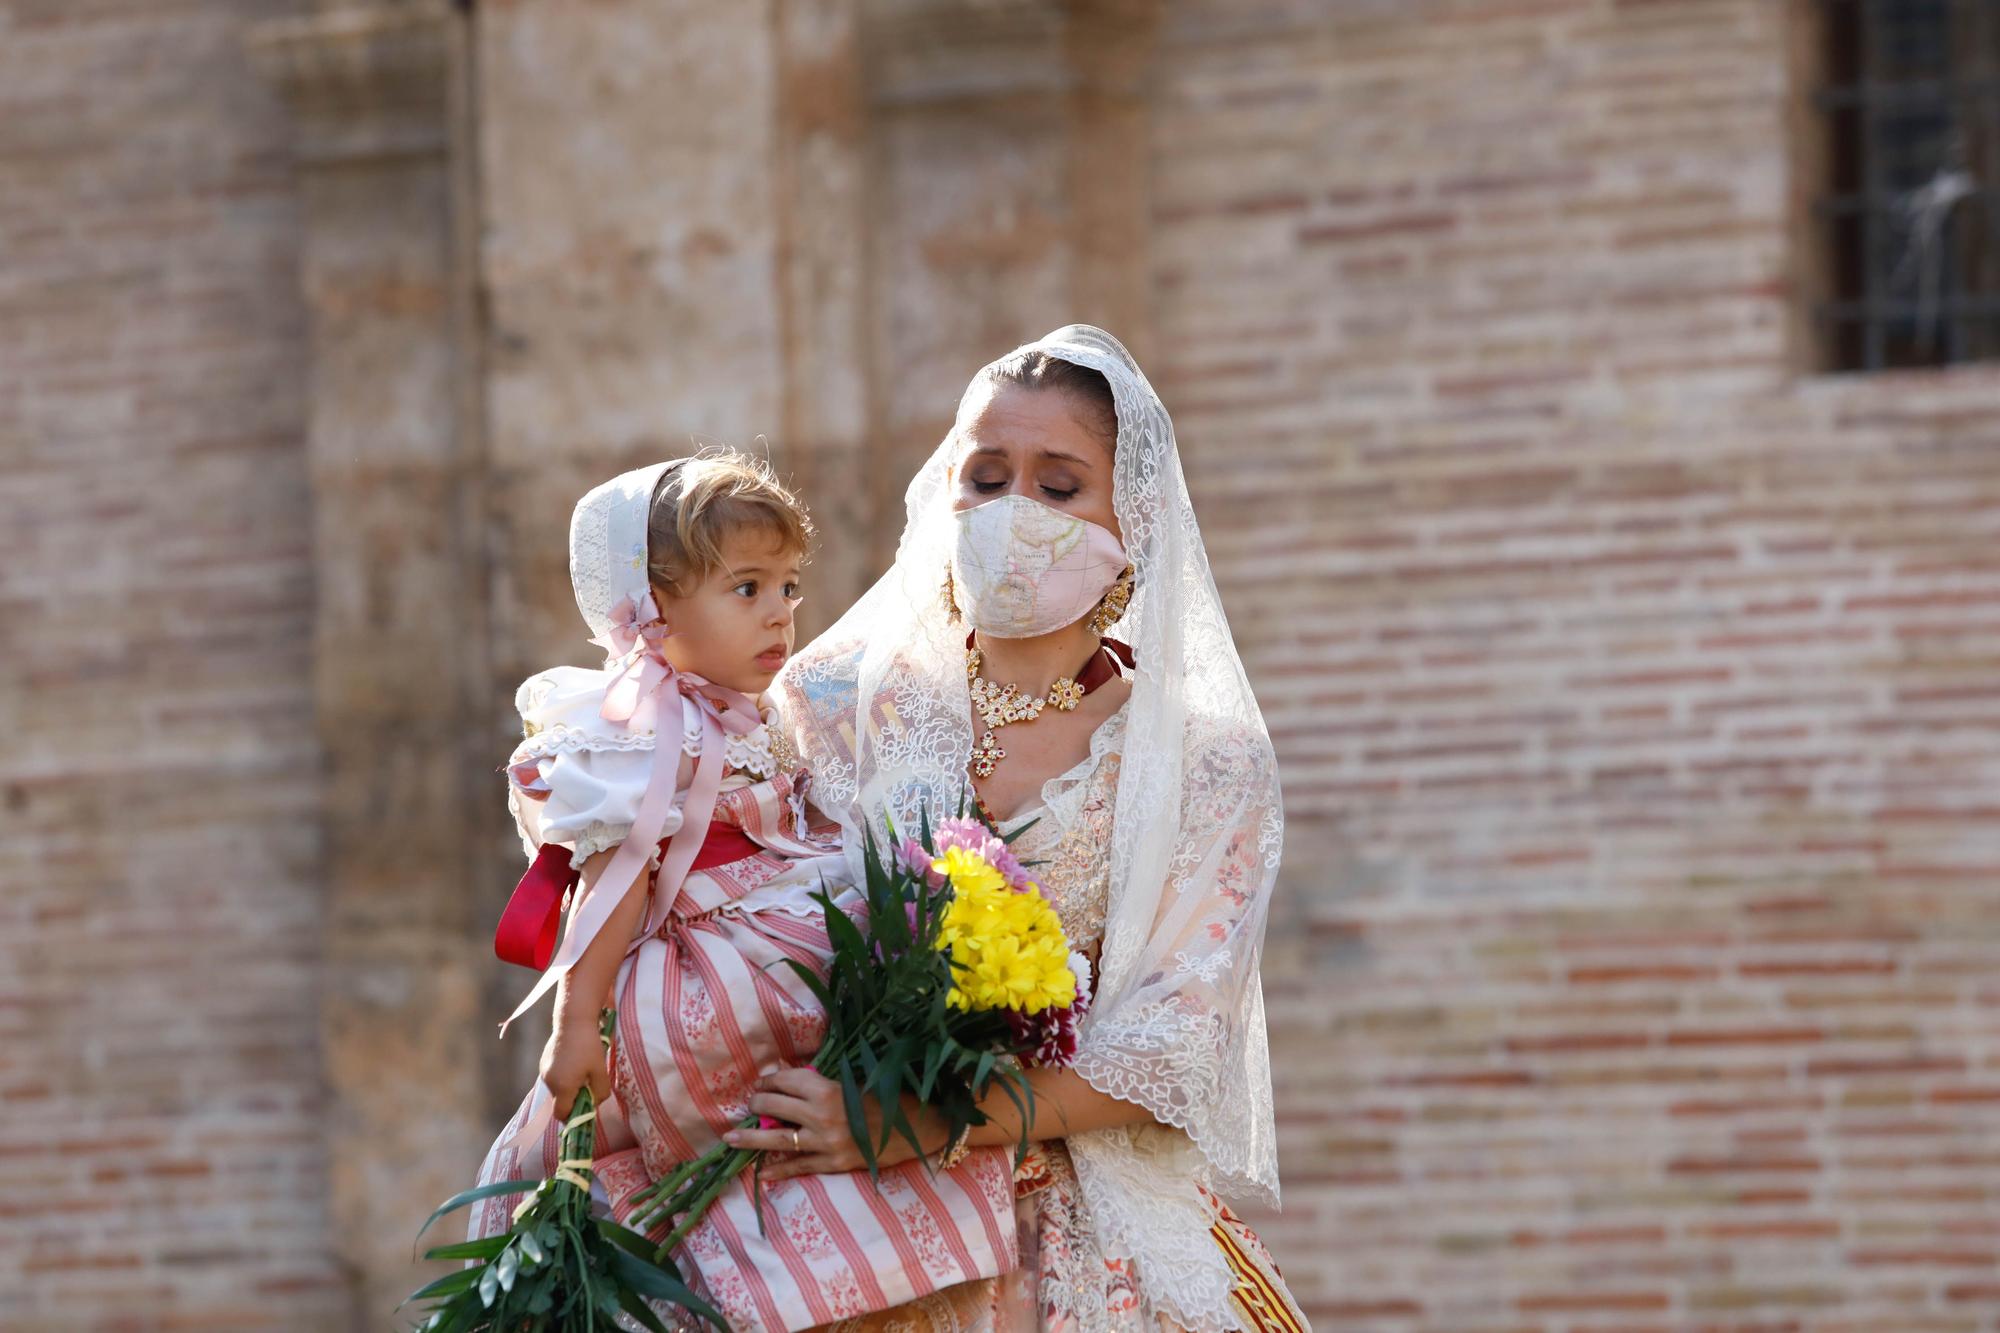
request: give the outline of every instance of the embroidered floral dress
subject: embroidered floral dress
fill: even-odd
[[[600,1109],[594,1192],[603,1210],[626,1222],[641,1191],[676,1165],[706,1151],[745,1116],[749,1092],[762,1073],[811,1061],[825,1030],[825,1015],[786,959],[821,970],[830,951],[821,906],[811,898],[825,883],[843,884],[846,873],[834,827],[809,821],[806,774],[775,735],[767,705],[765,726],[728,741],[725,774],[703,848],[658,931],[633,942],[617,973],[612,1097]],[[1017,1258],[1007,1152],[994,1148],[970,1155],[952,1171],[933,1173],[917,1162],[883,1172],[878,1189],[865,1172],[787,1180],[766,1186],[763,1235],[745,1182],[727,1190],[676,1253],[684,1275],[741,1330],[793,1330],[877,1310],[1013,1268]],[[530,732],[511,760],[512,803],[531,851],[539,841],[570,846],[574,865],[624,839],[650,769],[650,752],[596,746],[602,737],[589,690],[566,695],[555,672],[526,683],[517,699]],[[559,1124],[517,1148],[535,1100],[531,1092],[487,1154],[478,1182],[545,1177],[556,1168]],[[505,1230],[523,1194],[483,1200],[469,1230],[474,1238]],[[703,740],[691,708],[682,747],[690,763]]]
[[[1052,1333],[1173,1328],[1143,1315],[1139,1273],[1130,1259],[1105,1256],[1069,1151],[1061,1139],[1038,1143],[1014,1173],[1015,1208],[1022,1260],[1020,1269],[999,1278],[957,1285],[896,1309],[833,1324],[838,1333],[1021,1333],[1038,1328]],[[1128,709],[1122,706],[1094,732],[1088,756],[1069,770],[1043,784],[1040,802],[1000,825],[1056,910],[1073,945],[1095,959],[1102,942],[1111,883],[1109,848]],[[1261,1241],[1228,1207],[1190,1179],[1185,1184],[1217,1218],[1207,1239],[1223,1252],[1237,1278],[1231,1298],[1241,1328],[1296,1333],[1306,1325]],[[1176,1135],[1176,1131],[1154,1126],[1129,1130],[1135,1137]],[[1255,859],[1255,844],[1246,844],[1239,855]]]

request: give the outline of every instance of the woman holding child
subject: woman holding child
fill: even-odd
[[[964,395],[952,430],[907,489],[908,522],[893,569],[778,679],[779,702],[815,780],[814,800],[852,832],[886,810],[907,828],[921,808],[953,810],[968,786],[1014,846],[1099,974],[1072,1068],[1033,1071],[1036,1150],[1016,1174],[1022,1268],[956,1287],[849,1327],[928,1329],[1291,1329],[1305,1326],[1266,1253],[1219,1196],[1276,1201],[1278,1186],[1259,958],[1283,832],[1276,764],[1210,575],[1164,406],[1125,348],[1104,330],[1071,324],[982,368]],[[767,1175],[850,1171],[858,1162],[833,1083],[804,1068],[768,1076],[750,1108],[798,1126],[802,1149]],[[973,1144],[1014,1144],[1021,1126],[1011,1102],[994,1095]],[[746,1146],[791,1150],[789,1129],[741,1132]]]
[[[612,510],[654,515],[653,536],[571,548],[580,604],[614,658],[602,672],[538,676],[522,688],[524,720],[575,728],[575,749],[528,736],[511,769],[524,832],[562,876],[582,872],[581,901],[554,967],[560,1016],[538,1086],[489,1155],[482,1181],[555,1170],[553,1116],[588,1082],[605,1108],[596,1179],[607,1211],[712,1137],[768,1152],[762,1176],[782,1224],[758,1240],[748,1197],[720,1204],[694,1267],[755,1290],[759,1327],[921,1330],[1294,1330],[1306,1327],[1262,1245],[1223,1199],[1277,1200],[1270,1075],[1258,966],[1283,829],[1275,760],[1211,579],[1164,406],[1121,343],[1100,329],[1071,324],[984,367],[966,390],[953,429],[907,488],[908,523],[891,571],[768,686],[788,646],[799,529],[764,499],[778,522],[750,523],[762,579],[738,583],[735,551],[662,560],[656,477],[628,473]],[[826,942],[798,916],[801,886],[857,858],[861,830],[956,810],[967,795],[1008,836],[1097,975],[1071,1067],[1034,1069],[1033,1149],[1007,1180],[1020,1114],[997,1090],[982,1108],[992,1120],[958,1141],[912,1106],[930,1161],[892,1140],[880,1188],[925,1196],[958,1267],[910,1268],[937,1240],[923,1215],[885,1211],[852,1140],[837,1085],[804,1066],[824,1019],[798,996],[752,992],[771,957],[811,958]],[[656,764],[629,713],[633,693],[679,693],[690,744]],[[709,637],[740,624],[742,663],[682,639],[708,581],[724,614]],[[721,788],[700,770],[701,728],[759,741],[743,775],[732,756]],[[845,1227],[882,1226],[832,1243],[794,1225],[789,1200]],[[602,1001],[621,1009],[609,1080],[590,1026]],[[647,823],[649,774],[671,771],[669,820]],[[869,1253],[903,1254],[904,1290],[871,1280]],[[858,1279],[868,1295],[835,1303],[853,1316],[826,1318],[832,1284]],[[474,1231],[505,1229],[508,1200],[494,1200]],[[732,1041],[699,1048],[719,1012]],[[626,686],[650,654],[657,680]],[[774,1128],[734,1129],[747,1108]]]

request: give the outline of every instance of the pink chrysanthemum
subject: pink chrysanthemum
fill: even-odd
[[[977,820],[965,817],[942,820],[935,831],[934,842],[937,855],[941,858],[947,850],[957,847],[980,856],[995,868],[1015,892],[1023,892],[1033,883],[1005,841],[993,834]]]
[[[933,888],[942,888],[947,882],[947,877],[932,866],[934,858],[914,837],[904,837],[895,851],[902,868],[914,876],[920,877]]]

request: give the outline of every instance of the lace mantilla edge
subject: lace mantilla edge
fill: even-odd
[[[1197,1167],[1199,1182],[1226,1199],[1278,1208],[1281,1204],[1276,1174],[1267,1177],[1224,1163],[1238,1155],[1199,1131],[1196,1117],[1184,1099],[1178,1102],[1159,1083],[1140,1070],[1120,1064],[1108,1056],[1080,1049],[1071,1070],[1101,1093],[1144,1107],[1162,1126],[1186,1137],[1200,1159]]]
[[[1181,1130],[1143,1124],[1114,1127],[1071,1136],[1065,1141],[1088,1211],[1098,1261],[1123,1258],[1136,1266],[1147,1311],[1194,1333],[1232,1333],[1244,1326],[1231,1298],[1235,1278],[1226,1257],[1214,1243],[1211,1231],[1220,1214],[1192,1180],[1198,1152]]]

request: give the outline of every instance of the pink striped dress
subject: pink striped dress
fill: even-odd
[[[794,959],[821,973],[830,950],[821,907],[811,900],[839,847],[831,824],[797,834],[801,770],[764,779],[731,770],[717,801],[705,847],[734,843],[743,856],[690,871],[660,930],[635,943],[618,971],[612,1097],[599,1113],[594,1195],[605,1212],[626,1222],[639,1192],[676,1165],[706,1151],[746,1116],[748,1095],[761,1074],[811,1061],[825,1031],[825,1013],[783,959]],[[765,1231],[760,1235],[746,1176],[727,1189],[675,1255],[683,1275],[741,1330],[795,1330],[892,1307],[958,1284],[1007,1272],[1018,1264],[1010,1154],[1005,1148],[974,1151],[952,1170],[933,1173],[925,1161],[883,1170],[877,1183],[864,1172],[783,1180],[764,1188]],[[550,1175],[556,1166],[559,1126],[553,1124],[522,1154],[510,1145],[530,1116],[531,1094],[495,1142],[479,1172],[479,1183]],[[478,1203],[469,1234],[475,1239],[507,1229],[520,1194]]]

